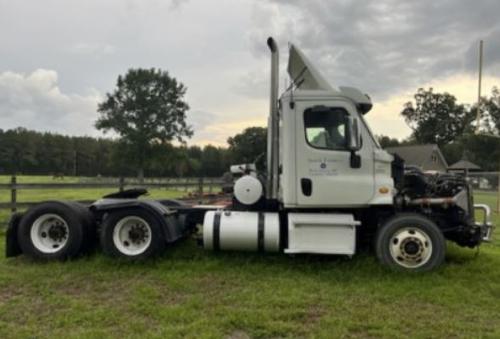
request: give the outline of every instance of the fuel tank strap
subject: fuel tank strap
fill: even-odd
[[[263,212],[259,212],[258,215],[258,251],[260,252],[264,252],[264,233],[265,221],[264,214]]]
[[[221,211],[220,213],[219,211],[215,213],[213,221],[213,250],[215,251],[219,251],[220,249],[220,229],[221,215]]]

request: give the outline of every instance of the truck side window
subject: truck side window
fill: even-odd
[[[337,150],[347,150],[347,138],[346,133],[348,118],[348,114],[345,109],[336,107],[312,107],[314,108],[309,108],[304,111],[304,118],[305,134],[307,142],[309,145],[315,148]]]

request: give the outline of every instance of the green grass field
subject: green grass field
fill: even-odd
[[[446,264],[438,271],[420,275],[393,273],[381,267],[371,253],[361,253],[350,259],[340,257],[267,255],[240,253],[211,253],[197,247],[194,240],[190,239],[168,250],[162,257],[143,263],[128,263],[107,258],[98,253],[68,262],[37,263],[22,257],[8,259],[0,258],[0,338],[51,337],[97,338],[108,337],[213,338],[340,337],[440,337],[500,337],[500,241],[482,245],[479,252],[449,244]],[[95,197],[103,192],[74,192],[60,193],[57,197],[83,199]],[[494,195],[479,194],[475,200],[493,205],[496,201]],[[153,196],[176,196],[180,192],[153,192]],[[0,235],[0,252],[4,251],[4,237]],[[32,198],[56,198],[49,193]],[[500,225],[499,216],[495,214],[495,223]]]

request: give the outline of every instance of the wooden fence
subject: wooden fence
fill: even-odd
[[[75,190],[82,189],[91,189],[114,188],[118,191],[122,191],[128,188],[139,188],[172,189],[181,189],[188,193],[189,189],[200,195],[205,192],[212,193],[216,188],[221,187],[224,183],[221,178],[166,178],[146,179],[142,182],[132,178],[95,178],[93,181],[88,179],[73,183],[59,183],[55,182],[45,183],[19,183],[16,176],[12,176],[9,183],[0,184],[0,191],[5,190],[10,191],[10,202],[0,202],[0,209],[9,209],[12,213],[16,212],[18,208],[25,208],[38,203],[40,201],[18,201],[18,192],[21,190],[48,190],[71,189]],[[80,201],[86,203],[90,203],[93,201]],[[96,196],[95,200],[101,197]]]

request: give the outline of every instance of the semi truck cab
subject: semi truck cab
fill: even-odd
[[[391,172],[391,164],[393,157],[381,148],[365,121],[364,116],[372,107],[371,99],[357,88],[347,87],[333,88],[300,50],[293,43],[290,47],[288,71],[292,84],[281,96],[277,102],[277,118],[279,122],[279,130],[272,132],[278,134],[279,173],[273,176],[279,178],[278,193],[277,197],[286,208],[317,208],[358,207],[382,204],[391,205],[394,188]],[[273,41],[269,41],[273,55],[278,53]],[[277,65],[273,65],[272,73],[276,71]],[[273,163],[273,159],[268,158],[268,162]]]

